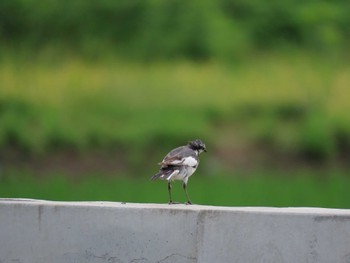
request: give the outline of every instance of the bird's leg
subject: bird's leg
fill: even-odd
[[[187,191],[187,185],[184,181],[183,183],[183,187],[186,194],[187,200],[188,201],[184,204],[190,205],[193,203],[191,202]]]
[[[169,179],[168,183],[168,187],[169,197],[169,203],[167,204],[173,204],[171,192],[171,183]]]

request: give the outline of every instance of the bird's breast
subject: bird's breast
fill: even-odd
[[[183,158],[183,160],[182,164],[185,165],[192,167],[197,167],[198,163],[198,159],[192,156],[187,156],[189,157]]]
[[[186,166],[182,166],[177,174],[174,174],[171,178],[172,182],[174,180],[184,180],[188,178],[195,172],[197,167]]]

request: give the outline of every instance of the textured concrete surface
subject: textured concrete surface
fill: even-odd
[[[196,262],[283,263],[312,263],[316,262],[333,263],[350,263],[350,210],[311,208],[274,208],[252,207],[225,207],[148,204],[125,204],[110,202],[57,202],[21,199],[0,199],[0,263],[22,263],[95,262],[122,263],[175,262],[192,263]]]

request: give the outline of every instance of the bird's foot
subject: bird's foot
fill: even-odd
[[[192,205],[192,202],[190,201],[185,202],[186,205]]]
[[[179,202],[169,201],[168,204],[170,205],[175,204],[179,204]]]

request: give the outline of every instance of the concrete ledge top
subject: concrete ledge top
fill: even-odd
[[[108,202],[62,202],[27,199],[0,199],[0,263],[47,263],[162,263],[173,263],[177,262],[188,263],[237,262],[262,263],[266,262],[293,263],[297,262],[320,263],[350,263],[350,210],[300,207],[281,208],[269,207],[230,207],[180,204],[176,205],[160,204]]]
[[[158,209],[192,211],[196,212],[203,211],[216,211],[239,212],[266,214],[280,214],[323,215],[333,215],[350,217],[350,209],[319,208],[317,207],[231,207],[219,206],[197,205],[173,204],[175,205],[146,203],[127,203],[121,202],[99,201],[71,201],[67,202],[61,201],[54,201],[34,199],[12,198],[0,198],[0,205],[11,205],[18,204],[16,205],[52,206],[83,207],[117,208],[128,209]]]

